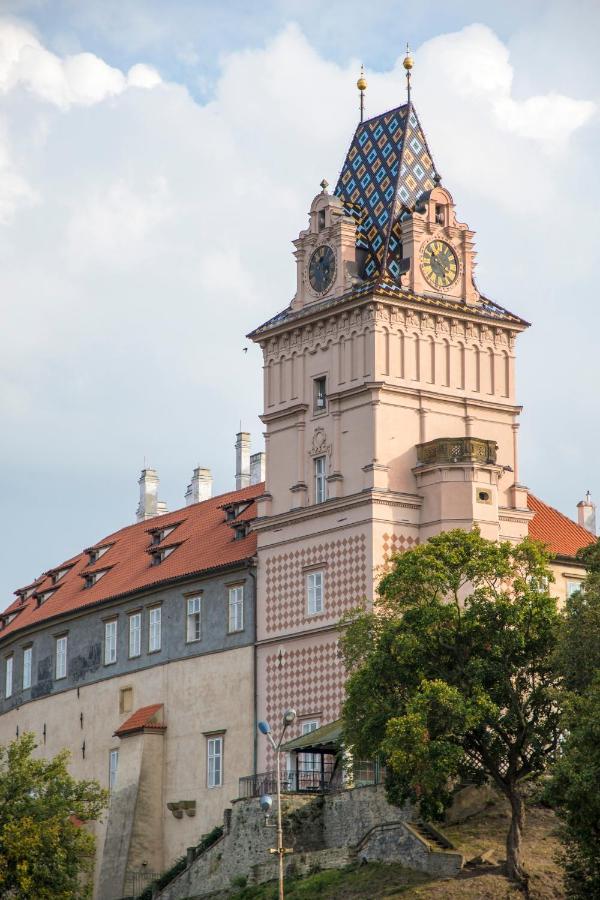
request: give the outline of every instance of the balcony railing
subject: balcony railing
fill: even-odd
[[[349,769],[345,770],[340,766],[335,767],[333,760],[325,760],[322,769],[319,761],[313,766],[295,768],[282,772],[281,787],[283,793],[330,793],[347,788],[381,784],[385,777],[385,769],[374,761],[355,761]],[[274,795],[276,791],[276,772],[273,770],[265,773],[239,778],[239,798],[259,797],[264,794]]]

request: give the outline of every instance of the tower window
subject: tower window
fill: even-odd
[[[325,228],[326,221],[325,216],[325,210],[318,210],[317,221],[317,227],[319,232]]]
[[[443,204],[435,204],[435,220],[436,224],[441,225],[445,225],[445,208]]]
[[[326,377],[322,376],[314,379],[314,408],[315,412],[325,411],[327,405],[327,390]]]
[[[326,465],[326,456],[319,456],[314,459],[315,494],[315,503],[323,503],[327,498]]]

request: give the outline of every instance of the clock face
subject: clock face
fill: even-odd
[[[422,271],[427,281],[432,287],[440,289],[448,288],[456,279],[458,275],[458,262],[456,254],[449,244],[440,240],[434,240],[427,245],[422,253],[421,265]]]
[[[335,278],[336,264],[334,250],[328,245],[324,244],[317,248],[313,253],[310,259],[308,272],[310,285],[316,293],[323,293],[329,288]]]

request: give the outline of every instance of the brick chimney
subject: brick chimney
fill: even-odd
[[[151,468],[144,468],[141,473],[138,483],[140,487],[140,498],[137,510],[136,517],[138,522],[150,519],[158,515],[166,514],[167,510],[166,503],[158,499],[159,479],[157,472]]]
[[[235,446],[236,452],[236,490],[250,486],[251,481],[250,470],[250,452],[251,444],[250,433],[246,432],[239,432],[236,436],[236,442]]]
[[[188,486],[185,495],[185,500],[186,506],[209,499],[212,495],[213,477],[209,468],[197,467],[193,470],[193,474],[191,482]]]
[[[587,490],[585,500],[580,501],[577,505],[578,524],[584,527],[595,535],[596,535],[596,505],[592,502],[590,492]]]
[[[254,485],[265,481],[265,476],[266,456],[265,452],[258,452],[250,456],[250,484]]]

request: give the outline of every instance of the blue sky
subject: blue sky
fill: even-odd
[[[478,285],[486,294],[534,323],[518,344],[518,395],[525,408],[521,429],[521,478],[535,492],[570,515],[587,488],[600,497],[596,448],[600,440],[597,265],[598,34],[600,9],[594,0],[547,2],[309,2],[246,3],[0,0],[0,422],[0,483],[4,523],[0,552],[0,606],[8,603],[15,588],[134,518],[139,471],[145,459],[159,470],[162,495],[172,509],[180,506],[194,465],[211,465],[219,493],[233,486],[235,432],[241,419],[260,447],[260,357],[254,347],[244,354],[245,333],[288,303],[293,291],[294,267],[290,242],[306,223],[306,211],[323,175],[334,184],[357,118],[355,82],[360,61],[365,63],[369,82],[368,113],[395,105],[405,97],[401,61],[407,39],[415,51],[414,97],[434,158],[457,204],[458,216],[477,232]]]

